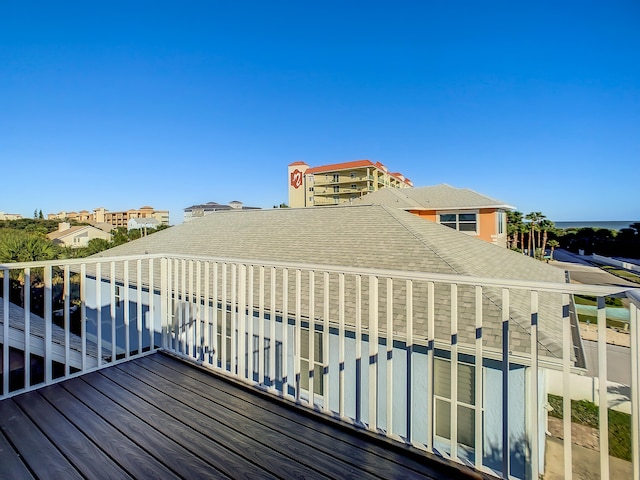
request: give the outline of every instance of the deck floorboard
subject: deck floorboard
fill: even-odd
[[[164,478],[181,478],[190,480],[202,478],[354,478],[370,480],[393,478],[437,479],[460,475],[464,470],[446,466],[401,447],[392,448],[383,442],[372,441],[371,436],[332,421],[322,421],[316,416],[263,393],[239,386],[205,370],[160,353],[110,366],[102,370],[0,401],[0,477],[7,474],[12,478]]]

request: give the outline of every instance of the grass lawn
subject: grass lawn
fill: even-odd
[[[612,266],[601,266],[600,268],[612,274],[625,279],[632,282],[639,283],[640,285],[640,275],[632,273],[632,272]]]
[[[631,461],[631,416],[625,413],[608,409],[609,445],[609,455],[625,460]],[[571,400],[571,417],[572,422],[589,426],[598,429],[598,423],[599,407],[593,403],[585,400]],[[563,415],[562,397],[549,394],[548,400],[553,409],[548,415],[562,419]]]

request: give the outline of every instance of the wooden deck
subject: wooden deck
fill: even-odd
[[[190,480],[201,478],[342,478],[372,479],[411,478],[466,478],[481,478],[467,468],[430,459],[411,448],[376,439],[371,435],[272,398],[267,394],[253,391],[161,353],[157,353],[4,400],[0,402],[0,477],[13,479],[28,478],[96,479],[107,478],[182,478]]]

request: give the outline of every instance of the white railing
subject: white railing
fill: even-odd
[[[143,259],[68,260],[7,264],[0,265],[1,296],[0,301],[0,342],[2,346],[2,380],[1,399],[152,352],[160,347],[161,318],[157,309],[160,302],[149,301],[157,296],[148,294],[154,292],[153,277],[147,274],[153,271],[154,261],[160,264],[160,259],[150,257]],[[129,272],[137,272],[137,277],[130,277]]]
[[[616,295],[629,298],[629,437],[629,474],[638,479],[640,430],[638,352],[638,290],[618,287],[481,278],[400,271],[377,270],[211,258],[147,255],[142,256],[2,265],[3,338],[10,338],[14,356],[40,355],[44,360],[44,384],[102,367],[162,348],[269,392],[388,437],[505,478],[535,478],[554,468],[569,479],[573,473],[571,408],[572,377],[586,373],[572,295],[597,296],[599,385],[607,385],[607,358],[605,297]],[[547,371],[555,370],[562,374],[563,465],[545,464],[547,413]],[[15,303],[9,285],[31,284],[35,269],[43,270],[44,306],[43,310],[44,342],[31,340],[33,303],[30,295]],[[600,408],[597,428],[601,479],[610,476],[608,408]],[[24,362],[23,384],[10,385],[9,349],[3,348],[3,397],[38,387],[29,380],[28,362]],[[54,299],[61,307],[61,331],[55,331]],[[599,391],[601,407],[608,405],[607,390]],[[74,314],[81,322],[74,331],[70,326]],[[76,353],[73,340],[76,336],[81,344]]]

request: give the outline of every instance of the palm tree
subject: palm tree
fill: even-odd
[[[523,214],[518,211],[507,211],[507,236],[510,243],[509,248],[514,249],[518,249],[518,240],[521,229],[523,222],[522,223]]]
[[[522,252],[524,255],[525,251],[525,234],[528,230],[528,226],[524,222],[519,225],[520,240],[521,238],[520,243],[522,248]]]
[[[552,239],[548,241],[548,244],[550,248],[550,260],[553,260],[553,257],[554,249],[559,246],[559,242],[557,240],[553,239]]]
[[[546,246],[548,237],[548,232],[554,229],[554,223],[548,219],[544,219],[539,222],[539,226],[543,233],[541,247],[542,255],[544,256]]]
[[[546,217],[540,212],[531,212],[524,217],[530,221],[530,232],[529,236],[530,256],[534,256],[536,247],[535,238],[536,227],[539,221]],[[538,244],[540,244],[540,238],[538,238]]]

